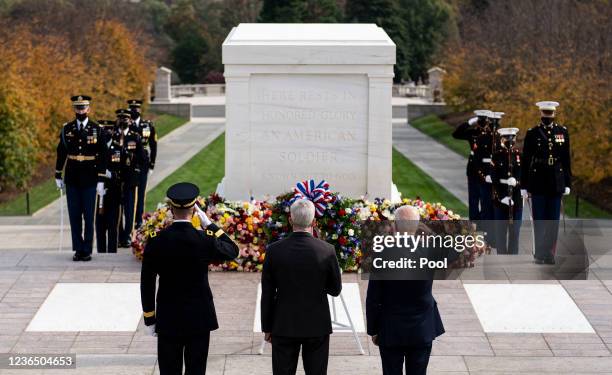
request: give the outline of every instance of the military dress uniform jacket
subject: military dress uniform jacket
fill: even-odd
[[[487,175],[491,175],[491,163],[493,152],[493,146],[494,140],[492,131],[486,129],[482,129],[476,140],[474,147],[474,156],[477,176],[484,182]]]
[[[466,175],[470,177],[478,177],[478,165],[475,158],[476,142],[477,137],[481,134],[482,131],[481,128],[475,125],[471,127],[467,121],[457,127],[452,136],[457,139],[467,140],[469,142],[470,150],[470,154],[468,160],[466,171]]]
[[[87,125],[79,132],[76,119],[72,121],[64,124],[60,134],[57,149],[55,178],[61,179],[65,167],[65,173],[64,180],[66,184],[78,187],[89,187],[94,185],[98,182],[103,182],[105,178],[106,166],[106,141],[105,132],[101,126],[90,119],[88,119]]]
[[[563,193],[566,187],[571,187],[572,171],[571,173],[570,143],[568,131],[565,127],[557,124],[547,127],[541,124],[528,130],[525,137],[522,158],[522,177],[523,187],[533,194],[544,195],[558,195]]]
[[[144,165],[145,169],[153,169],[155,165],[156,158],[157,152],[157,136],[155,127],[150,120],[145,120],[141,118],[138,126],[134,125],[130,128],[136,132],[140,135],[142,144],[145,150],[145,163]]]
[[[208,279],[208,265],[212,262],[231,260],[238,256],[238,248],[231,238],[214,224],[210,224],[205,231],[195,229],[190,222],[176,222],[149,240],[144,250],[141,277],[141,294],[145,325],[156,324],[156,332],[163,335],[186,336],[205,334],[218,328],[218,324],[211,290]],[[159,286],[157,294],[157,308],[155,295],[157,275],[159,278]]]
[[[112,138],[112,142],[109,149],[112,167],[111,174],[114,172],[118,174],[116,180],[124,184],[124,187],[133,187],[138,186],[140,170],[146,166],[146,158],[141,139],[139,134],[130,129],[127,134],[122,136],[122,129],[117,129]]]
[[[522,208],[522,198],[520,192],[522,188],[521,181],[521,163],[520,152],[516,147],[512,147],[511,154],[505,146],[499,145],[492,159],[491,170],[491,176],[493,183],[493,197],[496,204],[506,207],[501,201],[504,197],[509,196],[510,189],[506,182],[510,177],[514,177],[517,181],[517,185],[512,188],[512,198],[515,208]]]

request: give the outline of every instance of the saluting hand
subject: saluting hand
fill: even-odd
[[[201,222],[203,228],[205,228],[212,223],[210,219],[209,219],[204,211],[200,208],[198,204],[195,204],[195,210]]]

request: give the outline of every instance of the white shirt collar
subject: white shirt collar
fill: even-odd
[[[178,220],[173,220],[174,223],[179,222],[186,222],[191,223],[191,220],[183,219],[176,219]]]
[[[125,136],[127,135],[129,131],[129,127],[128,127],[125,129],[120,130],[123,132],[124,136]]]
[[[134,121],[135,125],[137,126],[141,125],[140,124],[141,117],[140,116],[135,120]]]
[[[79,128],[83,128],[87,126],[88,122],[88,118],[89,117],[85,118],[85,120],[81,122],[82,121],[77,120],[77,124],[79,125]]]

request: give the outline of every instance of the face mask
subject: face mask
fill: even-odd
[[[82,122],[88,117],[87,113],[76,113],[76,116],[77,120],[81,121]]]
[[[131,117],[134,121],[135,120],[139,117],[140,117],[140,116],[139,112],[138,112],[134,110],[132,111],[131,112]]]
[[[541,120],[544,125],[549,125],[553,123],[553,118],[549,117],[542,117]]]

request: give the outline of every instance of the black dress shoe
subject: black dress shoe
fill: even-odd
[[[86,255],[81,256],[81,261],[91,261],[92,259],[91,255],[88,254]]]
[[[546,258],[544,261],[545,264],[550,265],[554,265],[556,262],[554,257],[552,258]]]
[[[72,260],[76,262],[76,261],[80,261],[81,259],[81,257],[79,253],[75,253],[73,256]]]
[[[544,260],[539,258],[535,258],[535,261],[534,259],[535,264],[544,264]]]

